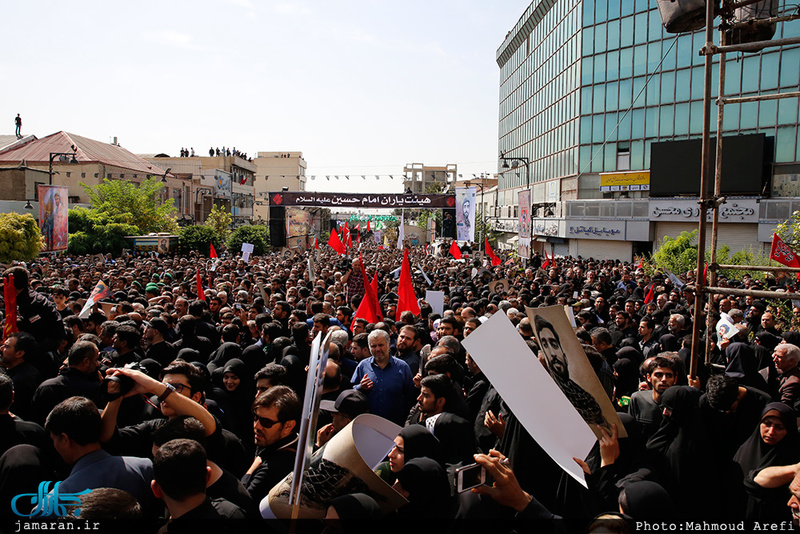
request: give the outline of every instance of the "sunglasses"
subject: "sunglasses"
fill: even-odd
[[[175,391],[180,394],[185,390],[188,390],[191,394],[191,387],[187,385],[179,383],[168,383],[164,383],[167,384],[175,388]]]
[[[261,417],[254,413],[253,415],[254,419],[254,422],[258,422],[263,428],[269,429],[276,424],[281,423],[280,421],[275,421],[265,417]]]

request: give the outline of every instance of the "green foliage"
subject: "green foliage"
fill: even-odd
[[[214,243],[215,249],[219,249],[223,242],[212,227],[205,225],[189,226],[181,228],[178,234],[180,236],[179,243],[179,248],[180,252],[185,254],[192,251],[196,251],[205,256],[209,256],[210,252],[210,248],[209,243]]]
[[[262,225],[246,225],[239,227],[231,233],[227,241],[227,245],[232,253],[238,253],[241,249],[242,243],[249,243],[254,245],[253,255],[263,255],[267,250],[270,243],[268,231],[267,227]]]
[[[15,260],[20,261],[29,261],[35,258],[43,248],[43,239],[37,223],[31,214],[3,213],[0,217],[0,262],[9,263]]]
[[[164,185],[158,178],[147,178],[139,184],[126,180],[113,180],[105,179],[102,183],[92,187],[82,184],[91,201],[92,209],[104,214],[118,222],[132,225],[137,229],[133,234],[142,235],[154,232],[176,232],[178,227],[175,218],[176,209],[171,202],[162,202],[161,191]]]
[[[73,254],[106,253],[119,254],[123,248],[130,246],[124,236],[139,234],[139,229],[129,222],[130,218],[122,214],[112,214],[91,208],[76,207],[69,210],[69,223],[71,232],[69,236],[68,251]]]
[[[776,232],[785,243],[793,250],[797,250],[800,245],[800,211],[794,211],[791,217],[787,220],[777,225]]]
[[[697,230],[689,232],[684,231],[676,238],[665,236],[656,252],[648,259],[643,262],[645,272],[652,274],[657,270],[666,269],[676,274],[680,274],[697,269],[698,246],[696,242]],[[769,265],[768,255],[753,252],[752,250],[741,250],[731,254],[731,247],[727,244],[719,247],[717,251],[716,262],[720,264],[737,265]],[[766,273],[758,271],[722,270],[717,273],[729,279],[741,279],[745,274],[749,274],[752,278],[765,279]],[[706,252],[705,258],[710,259],[711,255],[710,250]]]
[[[230,226],[232,222],[232,214],[218,205],[214,205],[204,224],[213,230],[221,243],[227,240],[230,234]]]

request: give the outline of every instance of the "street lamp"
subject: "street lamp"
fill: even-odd
[[[53,167],[53,161],[57,156],[62,164],[63,163],[75,164],[79,163],[76,157],[77,148],[75,145],[71,145],[72,152],[53,152],[49,153],[49,168],[48,172],[49,180],[49,185],[52,185]]]
[[[512,167],[514,168],[518,167],[520,163],[524,163],[526,170],[526,188],[530,189],[529,163],[529,159],[523,156],[515,157],[508,157],[501,151],[499,158],[503,163],[502,168],[507,170]],[[509,165],[509,161],[513,162]]]

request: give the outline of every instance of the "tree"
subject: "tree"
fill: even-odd
[[[161,191],[164,185],[158,178],[147,178],[139,184],[126,180],[114,180],[104,179],[103,182],[93,187],[81,183],[90,199],[92,206],[92,210],[105,214],[118,222],[132,225],[137,228],[136,234],[140,235],[155,232],[176,232],[178,227],[175,218],[176,209],[171,202],[162,202]]]
[[[130,244],[125,240],[125,236],[136,235],[140,233],[138,228],[128,222],[129,218],[121,214],[114,215],[91,208],[76,207],[69,210],[69,223],[71,232],[69,236],[68,251],[73,254],[86,254],[99,252],[106,253],[119,254],[126,247]]]
[[[780,237],[792,250],[796,251],[800,245],[800,211],[794,211],[790,218],[776,226],[776,232]]]
[[[218,237],[219,242],[225,242],[230,234],[230,226],[232,222],[232,215],[225,209],[218,205],[214,205],[204,224],[208,227],[211,228]]]
[[[20,261],[29,261],[34,259],[41,251],[43,247],[43,239],[39,228],[32,214],[5,213],[0,215],[0,261],[4,263],[10,263],[15,260]]]
[[[210,256],[210,248],[209,244],[212,242],[217,250],[223,242],[212,227],[205,225],[187,226],[180,229],[179,234],[179,250],[185,254],[192,251],[196,251],[206,256]]]
[[[260,225],[246,225],[239,227],[232,232],[227,241],[227,246],[232,253],[236,253],[240,251],[243,243],[249,243],[254,245],[253,255],[261,255],[265,253],[270,243],[268,230],[266,226]]]

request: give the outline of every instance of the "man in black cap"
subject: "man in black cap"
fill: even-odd
[[[147,358],[153,359],[158,362],[162,367],[166,367],[170,363],[177,357],[177,351],[165,338],[169,330],[169,326],[165,320],[159,317],[152,318],[144,333],[144,338],[149,345],[144,356]]]
[[[321,401],[320,409],[331,413],[332,417],[332,423],[326,425],[319,429],[317,433],[316,446],[320,447],[324,445],[337,433],[345,427],[354,419],[359,415],[369,412],[369,404],[366,396],[359,391],[350,389],[344,391],[337,397],[336,401]]]

